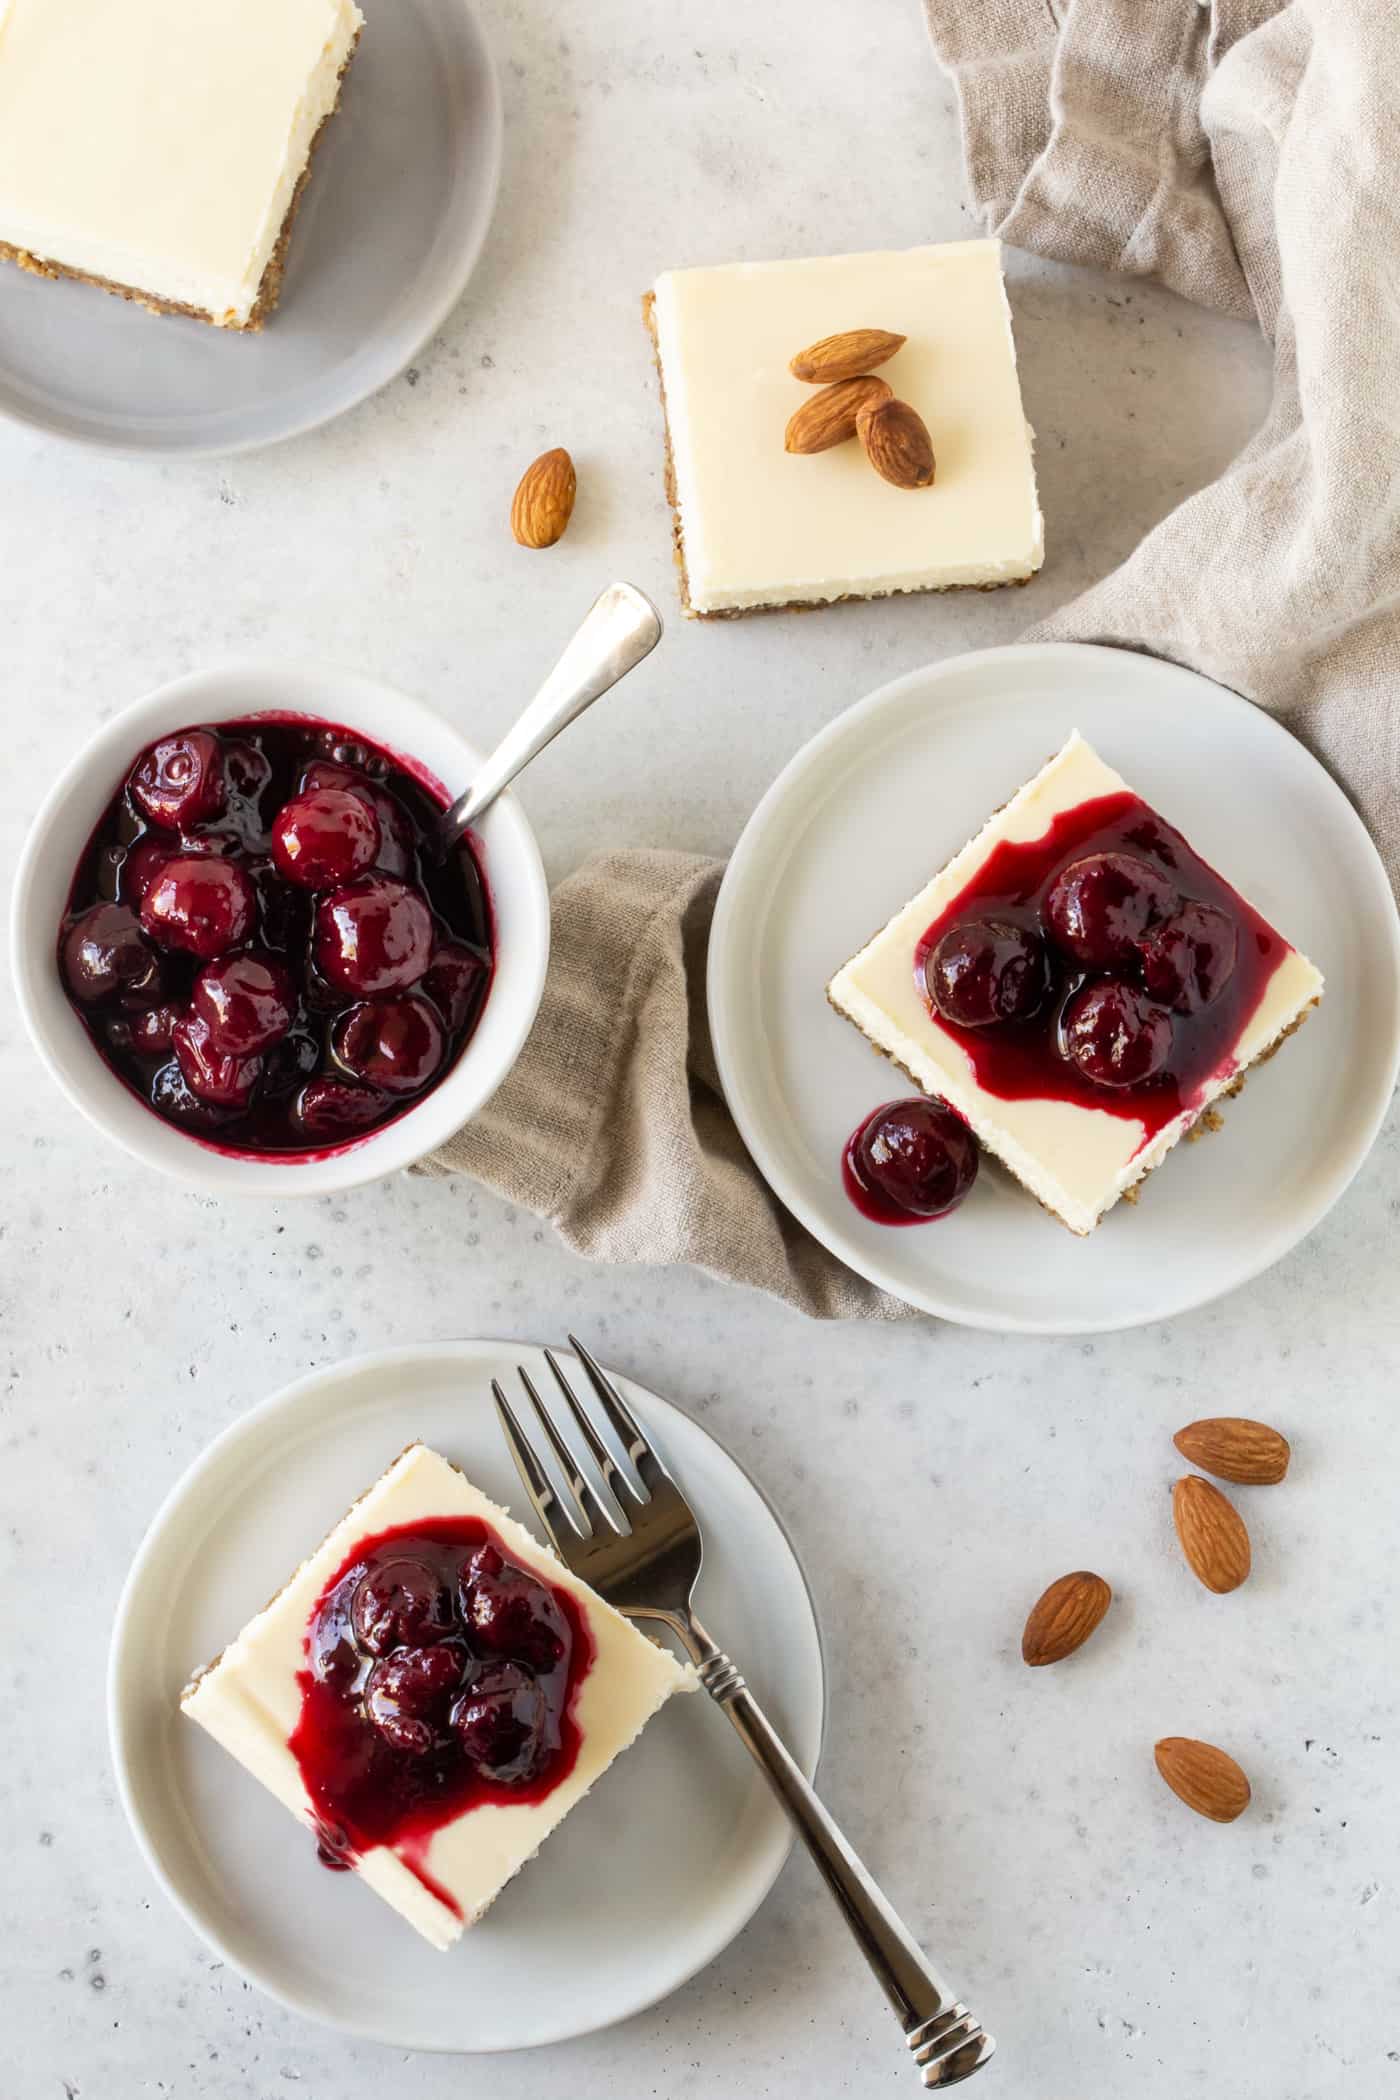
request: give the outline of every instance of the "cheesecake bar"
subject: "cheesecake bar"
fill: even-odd
[[[909,250],[678,270],[662,274],[644,303],[662,386],[667,435],[668,483],[685,610],[703,618],[924,590],[1001,585],[1028,579],[1043,561],[1043,529],[997,240],[974,240]],[[877,376],[918,413],[931,436],[937,471],[931,487],[897,488],[874,472],[856,437],[810,456],[785,451],[785,426],[814,390],[788,369],[804,347],[852,330],[884,331],[907,339]]]
[[[39,276],[79,278],[157,312],[182,313],[233,330],[257,329],[277,302],[292,223],[323,126],[333,111],[364,20],[353,0],[0,0],[0,254]]]
[[[1032,1195],[1076,1234],[1084,1235],[1305,1018],[1324,990],[1321,973],[1225,881],[1077,733],[829,982],[829,1002],[927,1093],[949,1104]]]
[[[327,1866],[352,1869],[438,1949],[446,1949],[483,1911],[670,1695],[693,1684],[693,1672],[643,1636],[440,1455],[419,1443],[408,1448],[334,1529],[278,1595],[184,1691],[181,1707],[314,1832]]]

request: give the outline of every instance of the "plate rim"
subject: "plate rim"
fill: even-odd
[[[708,1967],[745,1930],[767,1900],[792,1853],[797,1834],[791,1825],[749,1903],[718,1940],[657,1990],[645,1985],[638,1995],[600,2017],[506,2045],[472,2047],[449,2041],[410,2042],[369,2022],[338,2018],[242,1963],[170,1881],[136,1803],[131,1750],[121,1712],[126,1656],[135,1634],[134,1617],[147,1567],[185,1498],[242,1441],[256,1449],[263,1430],[292,1413],[319,1389],[371,1372],[392,1372],[412,1363],[440,1363],[465,1349],[541,1349],[547,1345],[519,1337],[477,1335],[401,1344],[337,1359],[292,1379],[237,1416],[198,1452],[162,1497],[137,1546],[121,1588],[109,1635],[104,1702],[109,1754],[121,1808],[142,1860],[164,1897],[196,1937],[253,1986],[290,2011],[325,2028],[382,2045],[430,2055],[495,2057],[568,2043],[611,2028],[663,2002]],[[755,1493],[775,1527],[796,1571],[812,1626],[817,1670],[817,1740],[812,1754],[797,1760],[814,1784],[825,1752],[830,1717],[830,1678],[824,1636],[808,1574],[784,1520],[767,1493],[736,1456],[693,1414],[628,1374],[612,1372],[622,1386],[679,1415],[726,1458]]]
[[[398,378],[438,333],[464,295],[479,263],[495,219],[504,171],[504,101],[495,49],[473,0],[455,0],[476,44],[482,72],[483,103],[482,126],[488,170],[474,224],[436,296],[425,303],[420,322],[404,335],[389,364],[367,386],[335,404],[294,418],[270,434],[252,435],[216,443],[201,439],[147,445],[92,431],[62,427],[44,415],[30,412],[0,395],[0,424],[37,433],[49,441],[112,458],[153,462],[228,459],[268,449],[322,429],[362,406]]]
[[[1247,714],[1266,734],[1284,740],[1310,763],[1342,824],[1354,833],[1375,878],[1395,985],[1400,991],[1400,913],[1375,843],[1346,791],[1314,753],[1279,718],[1232,689],[1172,660],[1100,643],[1043,641],[1007,643],[930,660],[864,694],[808,739],[777,773],[746,823],[724,870],[711,928],[706,974],[706,994],[713,1046],[723,1093],[744,1143],[769,1188],[798,1221],[845,1267],[916,1310],[970,1329],[990,1332],[1072,1336],[1122,1331],[1178,1317],[1240,1289],[1273,1266],[1312,1232],[1350,1186],[1375,1145],[1400,1076],[1400,998],[1389,1053],[1389,1080],[1371,1106],[1364,1139],[1347,1165],[1325,1176],[1322,1194],[1280,1238],[1268,1241],[1259,1257],[1219,1286],[1207,1286],[1156,1311],[1061,1321],[1015,1314],[994,1317],[951,1300],[934,1288],[916,1294],[851,1258],[851,1250],[834,1245],[820,1213],[787,1183],[759,1116],[745,1090],[745,1061],[737,1050],[738,921],[749,864],[757,860],[771,824],[805,774],[858,725],[900,705],[912,691],[956,675],[972,664],[1024,664],[1069,656],[1133,661],[1135,671],[1149,679],[1188,679],[1208,690],[1227,710]]]

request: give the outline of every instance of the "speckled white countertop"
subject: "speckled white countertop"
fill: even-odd
[[[397,1341],[481,1332],[548,1337],[575,1323],[614,1361],[701,1412],[781,1505],[814,1580],[832,1675],[826,1791],[854,1838],[1002,2044],[978,2091],[1012,2100],[1400,2096],[1400,1694],[1394,1662],[1400,1298],[1395,1288],[1397,1123],[1326,1224],[1279,1268],[1230,1299],[1168,1325],[1084,1343],[996,1337],[932,1326],[826,1329],[692,1274],[591,1269],[557,1248],[548,1230],[466,1186],[403,1179],[332,1201],[251,1208],[176,1193],[98,1143],[37,1069],[9,1004],[0,1003],[0,1562],[5,1690],[0,1702],[0,2092],[5,2100],[534,2099],[544,2084],[576,2097],[910,2093],[914,2076],[812,1870],[795,1861],[755,1923],[715,1966],[647,2016],[540,2060],[409,2060],[301,2023],[214,1962],[154,1887],[124,1824],[107,1759],[102,1682],[110,1618],[127,1563],[160,1496],[206,1442],[254,1400],[316,1363]],[[321,653],[421,693],[490,739],[602,580],[627,574],[674,609],[657,410],[637,299],[662,266],[913,242],[967,233],[951,95],[934,68],[915,3],[718,0],[690,13],[628,1],[482,0],[507,90],[507,158],[500,214],[469,296],[412,373],[319,437],[227,465],[152,466],[94,457],[0,428],[0,619],[6,750],[0,810],[8,866],[37,794],[96,721],[159,681],[233,651]],[[932,657],[1008,639],[1121,557],[1150,523],[1219,466],[1264,408],[1267,358],[1252,334],[1151,291],[1010,257],[1013,302],[1048,522],[1048,566],[1029,589],[671,631],[662,653],[537,766],[523,791],[554,876],[599,844],[640,840],[723,852],[771,776],[805,737],[867,689]],[[1289,1483],[1253,1496],[1256,1576],[1235,1598],[1212,1598],[1178,1564],[1169,1529],[1170,1432],[1193,1415],[1227,1409],[1276,1418],[1296,1443]],[[1113,1580],[1120,1602],[1090,1649],[1062,1672],[1027,1673],[1016,1655],[1023,1611],[1046,1578],[1088,1563]],[[1176,1731],[1224,1740],[1255,1778],[1254,1809],[1228,1831],[1194,1820],[1157,1782],[1150,1743]],[[547,558],[516,551],[503,522],[520,463],[556,441],[575,450],[582,493],[569,539]]]

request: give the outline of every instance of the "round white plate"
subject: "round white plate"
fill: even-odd
[[[120,452],[174,456],[225,455],[268,444],[318,426],[355,405],[394,377],[438,329],[464,289],[491,223],[501,162],[502,104],[490,52],[468,0],[383,0],[371,9],[335,115],[321,141],[294,228],[280,302],[261,334],[236,334],[177,316],[157,316],[84,284],[40,280],[0,263],[0,411],[42,430]]]
[[[293,2009],[396,2047],[473,2052],[521,2048],[583,2034],[634,2014],[670,1992],[714,1958],[748,1921],[771,1887],[791,1847],[791,1828],[736,1737],[702,1692],[670,1702],[451,1953],[440,1955],[355,1877],[327,1873],[285,1809],[176,1709],[182,1685],[273,1595],[343,1513],[406,1445],[419,1437],[462,1466],[481,1488],[533,1522],[493,1413],[491,1377],[515,1392],[519,1362],[548,1387],[541,1352],[529,1344],[474,1340],[405,1348],[352,1360],[298,1381],[235,1424],[192,1467],[166,1500],[136,1558],[118,1612],[110,1664],[109,1714],[118,1784],[138,1841],[173,1902],[228,1963]],[[804,1577],[776,1515],[734,1460],[682,1411],[622,1378],[618,1383],[691,1498],[706,1538],[700,1601],[810,1775],[819,1757],[825,1698],[819,1635]]]
[[[1116,1329],[1170,1316],[1228,1291],[1279,1259],[1323,1217],[1359,1167],[1386,1111],[1400,1058],[1400,927],[1381,863],[1355,811],[1326,771],[1269,715],[1196,674],[1131,652],[1079,645],[1016,645],[950,659],[891,683],[851,709],[800,751],[758,806],[730,862],[716,908],[709,959],[709,1006],[724,1092],[751,1154],[782,1201],[850,1268],[919,1308],[973,1326],[1054,1334]],[[1224,1107],[1224,1130],[1174,1153],[1149,1181],[1137,1206],[1119,1205],[1088,1240],[1076,1240],[987,1160],[967,1204],[947,1220],[899,1230],[860,1216],[843,1193],[839,1163],[847,1135],[880,1102],[909,1093],[909,1082],[826,1004],[828,979],[1044,762],[1075,727],[1326,975],[1326,996],[1300,1033]]]

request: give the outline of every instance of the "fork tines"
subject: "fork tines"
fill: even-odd
[[[517,1371],[569,1492],[559,1496],[498,1380],[491,1383],[502,1428],[536,1515],[558,1547],[560,1524],[566,1524],[576,1540],[589,1540],[604,1532],[625,1537],[630,1529],[629,1512],[643,1509],[667,1474],[615,1385],[576,1336],[569,1335],[570,1345],[586,1373],[601,1409],[624,1451],[635,1480],[619,1465],[569,1381],[555,1351],[545,1348],[544,1356],[576,1428],[608,1492],[601,1497],[579,1465],[529,1372],[521,1365]]]

